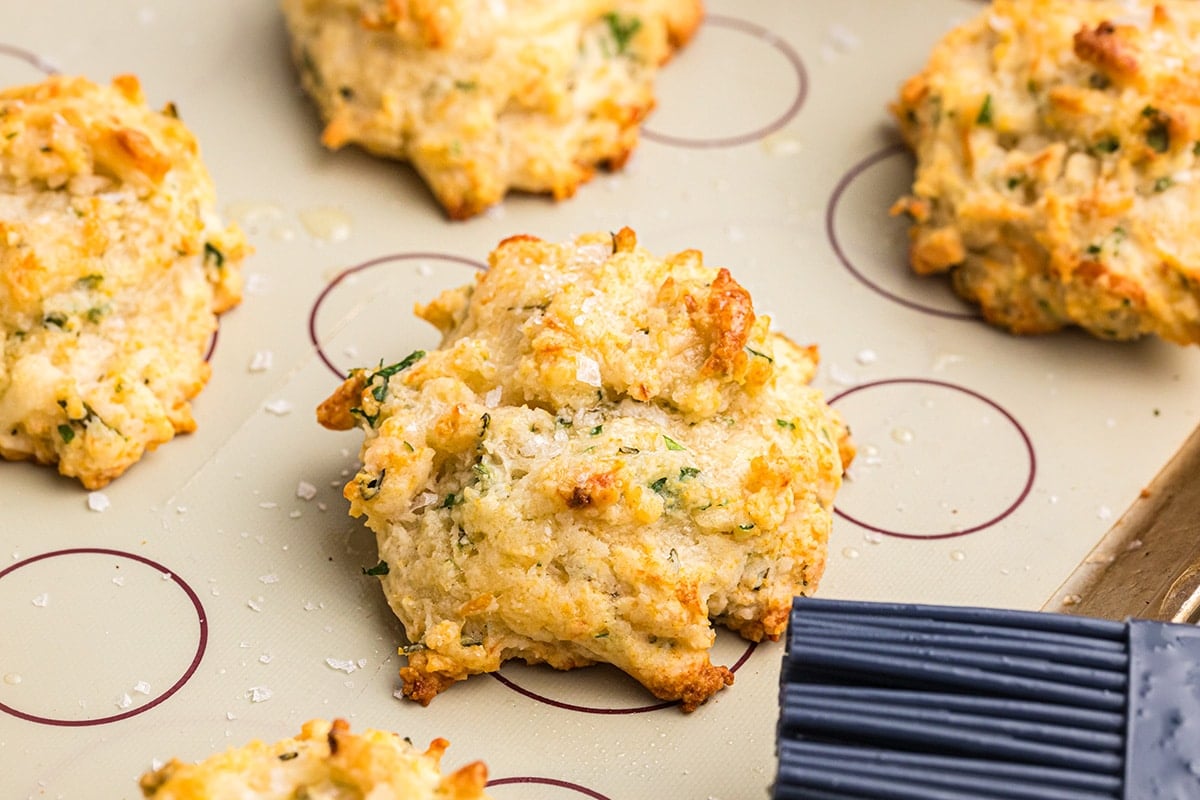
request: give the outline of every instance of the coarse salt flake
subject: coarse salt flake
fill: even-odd
[[[486,393],[484,397],[484,405],[489,408],[494,408],[498,406],[501,400],[502,394],[502,389],[499,387],[495,387]]]
[[[42,593],[32,598],[32,604],[37,607],[47,607],[49,603],[49,597],[48,593]]]
[[[325,662],[330,668],[344,672],[348,674],[352,673],[358,669],[358,664],[354,660],[348,659],[343,660],[331,658],[326,658]]]
[[[279,416],[283,416],[289,414],[293,410],[293,406],[289,401],[282,399],[277,399],[269,402],[264,405],[265,410],[274,415]]]
[[[831,364],[828,371],[830,380],[837,384],[844,386],[853,386],[858,383],[857,377],[851,372],[842,368],[835,364]]]
[[[247,369],[253,373],[264,372],[270,369],[273,365],[273,352],[269,350],[261,350],[255,352]]]
[[[273,695],[272,690],[264,686],[257,686],[248,688],[246,695],[252,703],[258,703],[268,701]]]
[[[316,496],[317,490],[315,485],[303,480],[298,483],[296,491],[296,496],[305,500],[311,500]]]
[[[133,687],[134,692],[144,695],[149,695],[151,690],[150,684],[143,680],[139,680]]]
[[[102,492],[95,491],[89,493],[87,497],[87,506],[91,511],[100,512],[106,511],[110,507],[111,503],[107,495]]]
[[[117,707],[122,709],[126,709],[132,706],[133,702],[131,697],[128,693],[124,693],[117,699],[116,703]]]
[[[876,352],[873,350],[868,348],[866,349],[860,350],[856,357],[856,361],[861,365],[867,365],[875,363],[878,357]]]
[[[581,355],[576,357],[576,379],[581,382],[591,386],[597,387],[601,386],[601,375],[599,363],[595,359]]]
[[[851,30],[839,24],[833,24],[829,30],[829,36],[835,48],[843,53],[850,52],[857,49],[861,44],[861,40],[859,36]]]
[[[274,584],[279,582],[279,579],[277,575],[272,573],[259,576],[258,580],[264,584]]]

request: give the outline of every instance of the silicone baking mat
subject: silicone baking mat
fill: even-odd
[[[815,0],[711,0],[699,37],[660,75],[659,103],[625,172],[599,176],[568,202],[517,196],[472,222],[449,223],[408,168],[351,151],[325,153],[317,142],[319,123],[290,66],[281,18],[273,2],[43,2],[0,5],[0,77],[5,85],[35,81],[51,70],[103,79],[135,72],[154,106],[172,101],[199,139],[226,214],[242,223],[254,245],[244,303],[224,318],[211,355],[213,379],[194,404],[199,430],[167,444],[97,495],[30,464],[0,464],[0,797],[135,798],[137,775],[172,756],[193,760],[252,739],[290,736],[309,717],[346,717],[353,726],[395,729],[422,746],[437,735],[450,739],[447,768],[483,758],[497,799],[765,798],[773,776],[779,642],[753,646],[721,633],[713,659],[736,666],[736,683],[690,715],[656,702],[620,673],[602,666],[566,674],[518,665],[456,685],[426,708],[397,698],[400,630],[364,568],[375,564],[372,536],[347,513],[340,487],[355,468],[359,433],[330,434],[316,425],[313,411],[348,368],[392,361],[437,341],[433,330],[410,316],[411,305],[471,279],[497,241],[521,232],[552,240],[628,224],[656,254],[694,247],[735,274],[784,333],[822,348],[818,383],[849,421],[860,451],[839,501],[823,596],[1041,607],[1197,424],[1200,382],[1197,352],[1158,342],[1108,344],[1074,333],[1019,339],[987,327],[939,281],[908,275],[904,225],[886,214],[912,174],[885,107],[943,31],[985,7],[966,0],[819,2]]]

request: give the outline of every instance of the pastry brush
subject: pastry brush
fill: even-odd
[[[1189,625],[1132,619],[1123,622],[1037,611],[799,598],[793,603],[780,682],[780,713],[777,732],[778,771],[772,792],[774,800],[1178,800],[1200,797],[1200,629]]]

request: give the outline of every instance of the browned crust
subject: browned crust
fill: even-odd
[[[365,387],[365,375],[356,371],[336,389],[332,395],[320,403],[316,411],[316,417],[319,424],[328,429],[338,431],[349,430],[355,427],[356,420],[349,410],[359,404],[362,392]]]
[[[1080,59],[1091,64],[1113,79],[1126,80],[1135,76],[1138,72],[1139,66],[1137,57],[1126,45],[1118,34],[1118,27],[1109,21],[1101,21],[1093,29],[1083,25],[1074,37],[1074,52]]]

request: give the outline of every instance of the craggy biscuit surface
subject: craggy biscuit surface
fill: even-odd
[[[710,661],[715,621],[754,641],[777,638],[785,628],[794,594],[814,592],[823,570],[833,499],[852,451],[841,420],[808,385],[816,366],[816,348],[797,346],[755,314],[749,294],[726,270],[705,266],[699,252],[688,250],[660,260],[639,246],[630,229],[555,244],[522,235],[501,242],[475,284],[446,292],[417,312],[445,334],[440,348],[376,369],[357,370],[317,411],[326,427],[363,429],[362,469],[345,487],[353,515],[364,515],[377,538],[382,586],[410,641],[403,693],[421,703],[470,674],[495,671],[509,658],[567,669],[604,661],[619,667],[661,699],[679,700],[688,711],[734,680],[731,671]]]
[[[214,192],[193,137],[170,108],[160,114],[147,109],[137,79],[124,75],[105,87],[77,77],[51,77],[42,83],[0,91],[0,375],[0,457],[54,464],[89,488],[99,488],[124,472],[148,450],[196,427],[189,402],[210,377],[205,355],[219,313],[238,303],[242,289],[238,263],[247,249],[239,231],[223,227],[213,214]]]
[[[1152,333],[1177,343],[1200,343],[1200,104],[1200,4],[1175,0],[1147,1],[997,0],[973,20],[951,32],[935,48],[925,69],[905,83],[894,111],[918,162],[911,195],[896,205],[913,218],[911,264],[918,273],[950,272],[956,291],[980,307],[987,319],[1016,333],[1041,333],[1076,324],[1103,338],[1128,340]]]
[[[449,742],[436,738],[425,752],[417,751],[409,741],[394,733],[369,729],[360,734],[351,733],[345,720],[312,720],[304,724],[299,736],[268,744],[258,740],[191,765],[174,759],[164,766],[141,777],[140,786],[144,797],[156,800],[296,800],[300,798],[336,800],[488,800],[484,790],[488,774],[483,762],[475,762],[443,777],[439,762]]]
[[[655,104],[654,81],[659,66],[692,35],[703,14],[698,0],[281,0],[301,81],[326,122],[321,141],[331,149],[354,143],[378,155],[411,162],[452,219],[467,219],[501,200],[510,189],[568,197],[600,167],[620,168],[637,144],[639,125]]]

